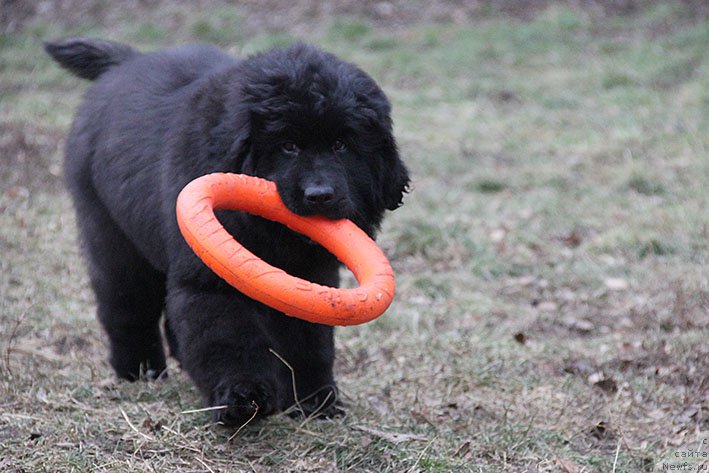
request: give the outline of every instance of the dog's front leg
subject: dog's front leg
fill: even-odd
[[[225,406],[214,411],[214,420],[232,426],[239,426],[253,419],[271,414],[281,409],[279,380],[283,378],[282,368],[269,350],[272,344],[259,319],[261,306],[231,288],[217,289],[213,286],[199,286],[195,284],[181,282],[168,284],[166,315],[176,342],[178,355],[183,367],[199,388],[211,406]]]

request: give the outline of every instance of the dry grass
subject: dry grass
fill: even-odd
[[[682,463],[689,451],[709,451],[709,343],[709,190],[709,60],[709,23],[686,4],[662,2],[625,16],[601,15],[606,10],[553,4],[519,17],[452,15],[460,23],[424,21],[391,29],[343,7],[349,16],[321,16],[318,28],[309,24],[300,1],[296,25],[277,34],[242,33],[228,26],[234,22],[259,27],[245,16],[254,6],[240,8],[204,1],[202,6],[153,2],[134,16],[97,2],[71,22],[53,22],[46,12],[28,20],[22,31],[0,37],[0,467],[4,471],[319,471],[438,471],[623,472],[660,471]],[[338,372],[348,411],[344,419],[296,421],[282,415],[237,431],[212,425],[191,382],[173,365],[168,379],[151,384],[115,382],[105,359],[104,339],[93,313],[93,303],[76,245],[73,215],[61,179],[61,145],[83,87],[51,64],[41,51],[41,39],[77,33],[110,36],[148,47],[202,39],[229,45],[235,53],[256,50],[300,36],[357,62],[377,78],[394,101],[397,135],[414,177],[414,189],[404,207],[391,215],[379,240],[397,270],[398,297],[387,315],[370,324],[338,330]],[[687,458],[696,472],[706,457]]]

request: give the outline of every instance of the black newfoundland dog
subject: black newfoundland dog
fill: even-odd
[[[98,317],[110,338],[110,361],[118,376],[132,380],[159,377],[167,368],[159,320],[165,313],[165,332],[171,355],[176,357],[212,406],[225,406],[215,411],[216,420],[232,426],[294,406],[304,415],[330,415],[339,411],[333,372],[334,351],[332,327],[309,323],[281,314],[239,293],[214,274],[192,253],[179,232],[175,215],[176,196],[193,178],[216,171],[250,174],[274,181],[285,205],[295,213],[350,219],[374,238],[385,210],[398,208],[409,181],[407,170],[399,157],[392,131],[390,104],[377,84],[358,68],[316,48],[301,44],[238,60],[211,46],[191,46],[143,54],[125,45],[101,40],[74,38],[45,44],[47,52],[59,63],[79,77],[95,81],[78,112],[66,146],[65,176],[75,205],[81,237],[98,306]],[[248,250],[290,274],[325,285],[339,286],[338,261],[322,247],[276,223],[239,212],[219,212],[220,221]]]

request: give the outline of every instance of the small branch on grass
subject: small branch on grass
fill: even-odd
[[[295,431],[299,432],[312,436],[319,439],[323,439],[325,438],[321,435],[310,430],[305,429],[301,426],[297,426]]]
[[[199,457],[195,457],[196,460],[206,468],[209,472],[214,473],[214,470],[201,459]]]
[[[215,406],[189,410],[181,411],[180,414],[190,414],[220,410],[227,409],[229,405],[221,405],[219,406]]]
[[[104,412],[100,409],[97,409],[79,401],[73,397],[69,395],[69,401],[70,401],[74,404],[79,407],[84,411],[91,412]],[[69,406],[69,404],[65,402],[64,406]]]
[[[18,335],[19,329],[27,314],[27,310],[26,310],[20,314],[20,315],[15,321],[10,332],[7,343],[7,348],[5,352],[5,368],[11,377],[13,375],[10,364],[11,360],[11,354],[13,350],[13,345]]]
[[[268,350],[281,361],[289,370],[291,374],[291,378],[294,400],[294,404],[299,411],[304,415],[305,413],[301,403],[315,396],[323,389],[331,388],[329,386],[324,386],[314,393],[311,394],[301,401],[298,397],[296,383],[296,378],[295,371],[291,364],[288,363],[281,355],[271,348]],[[332,396],[334,389],[331,389],[325,398],[320,404],[300,425],[301,428],[310,420],[318,415],[325,407]]]
[[[617,447],[613,464],[612,473],[615,473],[616,471],[617,463],[619,455],[622,439],[621,437],[618,441]]]
[[[292,366],[279,354],[271,348],[268,350],[281,361],[289,370],[291,374],[291,378],[293,394],[294,396],[295,404],[300,411],[304,412],[301,405],[297,394],[296,383],[295,372]]]
[[[233,440],[240,432],[247,425],[256,417],[259,411],[259,407],[257,403],[253,401],[251,403],[254,408],[254,412],[252,416],[245,422],[229,437],[227,442],[229,442]]]
[[[189,442],[187,438],[181,433],[174,430],[167,426],[162,426],[161,429],[167,432],[172,435],[176,436],[180,440],[185,442]],[[177,446],[178,448],[200,454],[204,452],[185,443],[181,443],[180,444],[178,440]]]
[[[139,430],[133,425],[125,412],[122,408],[119,408],[120,411],[123,417],[128,424],[130,428],[144,438],[151,441],[155,440],[150,436],[146,434],[145,434]]]
[[[325,398],[315,410],[308,416],[305,419],[300,425],[301,428],[305,426],[312,419],[317,417],[320,412],[324,409],[327,403],[332,396],[333,391],[331,389]],[[318,392],[316,391],[313,395],[314,395]],[[328,386],[324,387],[327,388]]]
[[[0,417],[7,418],[11,418],[24,420],[41,421],[45,419],[43,418],[38,416],[34,416],[22,414],[18,414],[9,412],[5,412],[1,414],[0,413]]]
[[[409,441],[425,441],[429,439],[422,435],[413,434],[395,433],[387,432],[379,430],[364,426],[354,426],[355,429],[365,432],[369,434],[396,444]]]
[[[423,457],[426,452],[430,447],[436,438],[437,437],[433,437],[427,444],[421,452],[417,458],[415,462],[408,471],[409,473],[413,472]]]

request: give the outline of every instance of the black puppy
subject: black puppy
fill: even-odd
[[[299,214],[351,219],[373,238],[386,210],[399,207],[409,180],[392,135],[389,101],[374,81],[360,69],[316,48],[300,44],[239,60],[209,46],[193,46],[143,54],[125,45],[93,39],[76,38],[45,44],[49,55],[79,77],[95,80],[77,114],[66,148],[65,176],[73,199],[101,322],[110,340],[112,366],[121,378],[158,377],[166,367],[159,322],[164,310],[166,333],[171,353],[178,359],[212,406],[228,406],[217,412],[216,419],[231,426],[299,404],[306,415],[335,412],[337,391],[333,376],[333,328],[285,316],[237,292],[209,270],[186,245],[176,224],[175,203],[179,191],[194,178],[216,171],[250,174],[274,181],[286,207]],[[273,222],[239,212],[219,212],[220,221],[248,250],[290,274],[325,285],[339,285],[339,262],[323,248]],[[272,353],[276,352],[295,371],[295,394],[289,368]]]

